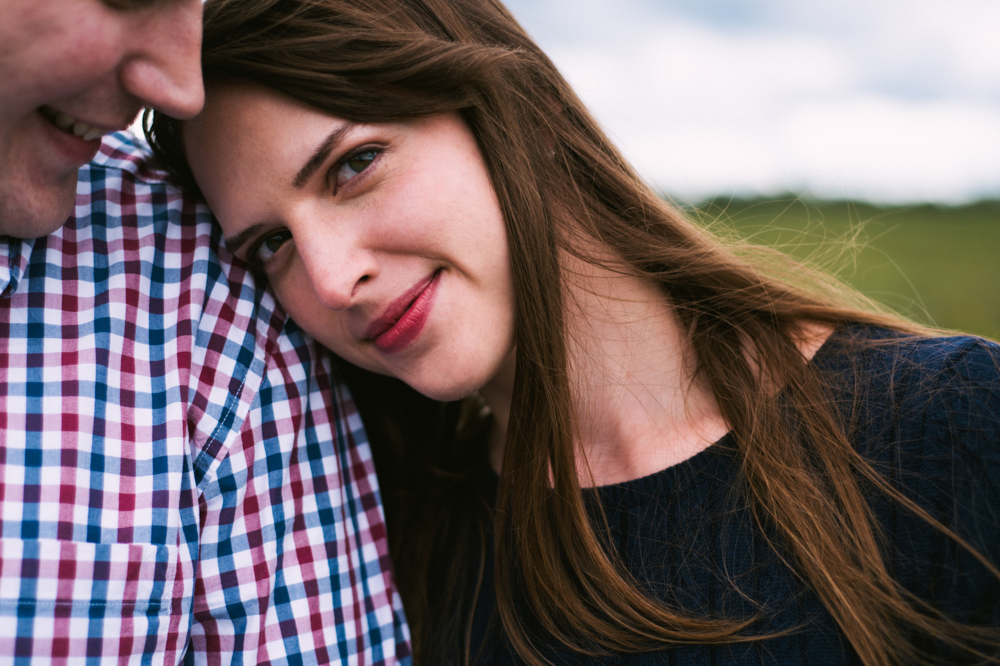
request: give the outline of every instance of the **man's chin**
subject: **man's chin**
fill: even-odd
[[[25,188],[11,192],[13,184],[0,181],[0,234],[20,238],[36,238],[45,236],[55,231],[65,224],[74,211],[76,191],[76,174],[60,183],[40,190],[36,189],[29,191]]]

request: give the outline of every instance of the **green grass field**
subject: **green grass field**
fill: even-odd
[[[754,200],[716,199],[698,205],[693,213],[707,223],[767,245],[777,247],[799,259],[806,259],[828,270],[869,297],[916,321],[1000,339],[1000,201],[986,201],[959,207],[924,206],[884,207],[842,201],[828,202],[802,200],[790,197],[779,200]]]

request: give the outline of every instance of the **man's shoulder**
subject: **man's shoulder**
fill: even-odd
[[[29,363],[54,363],[53,386],[60,386],[67,375],[87,374],[90,378],[111,377],[106,383],[116,386],[134,386],[136,377],[155,376],[159,370],[133,370],[137,360],[172,359],[164,385],[189,391],[182,400],[194,441],[228,445],[237,434],[261,388],[295,397],[317,354],[311,341],[289,322],[269,291],[256,284],[245,265],[229,252],[208,208],[169,184],[149,164],[146,152],[129,135],[121,133],[105,138],[98,156],[80,171],[74,217],[54,233],[24,245],[14,286],[0,305],[0,325],[6,336],[0,347],[0,374],[6,363],[24,365],[23,357],[44,346]],[[45,353],[57,349],[100,349],[101,370],[62,369],[60,357]],[[157,403],[162,397],[150,393],[137,402]],[[267,379],[275,365],[292,369]],[[59,323],[41,328],[31,323],[39,321]],[[136,422],[155,423],[155,418],[137,417]],[[45,389],[58,395],[61,388]],[[112,376],[105,366],[116,368]]]
[[[211,247],[212,254],[228,263],[221,233],[214,224],[210,211],[199,199],[186,194],[166,180],[165,173],[155,167],[145,142],[128,132],[119,132],[105,137],[98,153],[92,161],[79,170],[74,214],[56,236],[76,236],[111,242],[120,237],[133,236],[150,240],[159,237],[181,240],[188,254],[194,245]]]
[[[119,132],[105,137],[98,155],[80,171],[75,215],[62,234],[67,238],[89,239],[95,248],[101,247],[105,258],[95,257],[94,261],[106,263],[107,273],[138,269],[136,277],[150,283],[150,290],[157,292],[171,288],[202,298],[201,325],[213,331],[213,335],[224,329],[229,337],[257,332],[257,348],[270,347],[285,328],[285,317],[269,293],[255,283],[246,265],[228,251],[224,237],[211,212],[201,200],[186,193],[166,180],[166,174],[154,166],[147,144],[130,132]],[[123,268],[130,260],[136,269]],[[70,247],[79,247],[81,243],[70,243]]]

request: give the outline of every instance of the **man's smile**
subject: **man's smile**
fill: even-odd
[[[78,119],[64,112],[59,111],[48,106],[42,106],[38,110],[41,115],[48,120],[59,129],[67,133],[70,133],[86,141],[90,141],[98,138],[114,130],[115,129],[95,126]]]

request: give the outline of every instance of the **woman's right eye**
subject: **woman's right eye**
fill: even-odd
[[[338,188],[359,174],[370,166],[377,158],[380,152],[379,150],[374,148],[360,151],[350,156],[341,162],[335,172],[335,186]]]
[[[285,242],[291,239],[291,233],[287,230],[280,230],[261,237],[259,241],[252,247],[249,255],[250,261],[264,267],[278,251]]]

